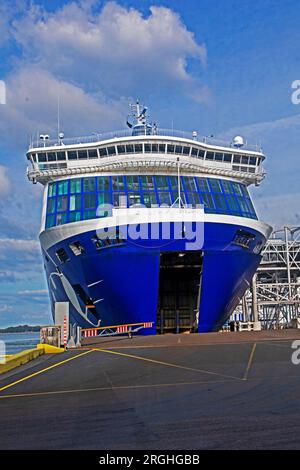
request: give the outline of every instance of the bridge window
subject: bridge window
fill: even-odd
[[[147,207],[154,207],[160,204],[170,205],[178,199],[178,178],[174,175],[141,175],[116,175],[112,176],[105,176],[78,178],[48,184],[48,200],[46,212],[46,228],[71,222],[99,217],[106,217],[111,215],[111,211],[103,206],[112,202],[114,207],[129,207],[135,204],[143,204]],[[242,217],[248,217],[256,219],[257,217],[246,186],[236,181],[213,178],[186,176],[180,176],[181,197],[183,202],[195,206],[200,203],[204,204],[205,212],[211,213],[230,214]]]
[[[132,145],[126,145],[126,153],[134,153],[134,146]]]
[[[56,225],[62,225],[66,223],[67,223],[67,213],[57,213],[56,220]]]
[[[52,197],[56,195],[56,183],[49,183],[48,190],[48,197]]]
[[[61,212],[65,212],[67,210],[68,202],[68,197],[66,196],[59,196],[57,199],[57,211]]]
[[[171,196],[169,192],[160,192],[158,193],[159,203],[160,205],[164,205],[171,206],[172,202],[171,200]]]
[[[143,204],[147,207],[151,207],[158,206],[157,198],[156,197],[156,193],[154,192],[150,192],[150,191],[148,192],[143,192]]]
[[[78,150],[78,159],[87,159],[88,155],[87,154],[87,150]]]
[[[143,145],[141,144],[134,144],[134,152],[137,153],[143,153]]]
[[[136,192],[128,192],[129,207],[130,206],[137,204],[141,204],[141,197],[140,193]]]
[[[71,179],[70,182],[70,193],[81,193],[81,183],[82,179],[81,178],[77,178],[75,179]]]
[[[125,152],[125,145],[119,145],[117,146],[118,154],[124,154]]]
[[[107,155],[107,149],[105,148],[99,148],[99,153],[100,157],[106,157]]]
[[[47,160],[46,153],[39,153],[38,156],[38,161],[41,162],[46,162]]]
[[[174,153],[175,147],[174,145],[170,144],[168,144],[167,147],[167,153]]]
[[[96,195],[94,194],[84,194],[84,209],[88,209],[95,208],[96,206]]]
[[[81,195],[70,195],[70,211],[77,211],[81,210]]]
[[[72,211],[71,213],[70,211],[69,217],[69,221],[72,222],[76,222],[81,220],[81,212],[79,211]]]
[[[59,161],[66,160],[66,156],[65,152],[57,152],[57,160]]]
[[[100,191],[104,191],[109,190],[110,186],[110,179],[107,175],[106,177],[98,177],[98,190]]]
[[[76,160],[77,158],[77,151],[69,151],[67,152],[68,158],[68,160]]]
[[[169,186],[167,177],[165,176],[157,176],[155,177],[156,181],[157,189],[160,190],[169,190]]]
[[[93,177],[89,178],[84,178],[84,192],[94,192],[95,190],[95,178]]]
[[[152,176],[144,176],[144,175],[139,178],[141,178],[142,188],[145,189],[154,189],[154,181]]]
[[[109,156],[117,155],[116,154],[116,150],[115,146],[109,146],[111,147],[107,147],[107,152]]]
[[[54,152],[48,152],[47,155],[47,160],[48,162],[55,161],[56,161],[56,153]]]
[[[139,180],[138,176],[127,176],[127,186],[128,190],[138,190],[139,188]]]
[[[47,207],[47,211],[48,215],[50,212],[51,214],[55,212],[55,202],[56,202],[55,198],[49,198],[48,201]]]
[[[88,152],[88,157],[91,159],[99,158],[98,157],[97,149],[89,149]]]
[[[68,180],[63,180],[65,181],[59,181],[58,184],[58,195],[64,195],[68,194]]]
[[[206,160],[214,160],[214,152],[207,152],[206,155]]]
[[[123,190],[125,186],[124,177],[125,176],[113,176],[112,179],[112,184],[113,190]]]
[[[232,159],[232,154],[226,154],[225,152],[224,157],[224,162],[231,163]]]

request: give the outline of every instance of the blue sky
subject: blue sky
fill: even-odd
[[[50,323],[48,300],[38,242],[42,188],[27,181],[25,154],[30,136],[40,132],[55,134],[57,94],[61,100],[61,126],[67,136],[123,127],[129,101],[138,98],[150,107],[151,115],[161,126],[190,130],[197,129],[200,134],[231,138],[239,132],[250,142],[260,141],[267,156],[266,165],[267,177],[261,186],[252,190],[255,204],[261,218],[276,226],[300,224],[299,154],[300,136],[300,106],[291,103],[292,82],[300,78],[300,9],[297,0],[263,0],[256,2],[249,0],[167,0],[163,1],[131,0],[114,2],[85,0],[80,2],[5,0],[0,4],[0,80],[5,80],[7,92],[6,105],[0,104],[0,326],[23,323]]]

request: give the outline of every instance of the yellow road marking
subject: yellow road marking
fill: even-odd
[[[94,348],[95,351],[103,352],[107,353],[135,359],[156,364],[162,365],[170,367],[177,368],[194,372],[198,372],[216,376],[220,376],[225,378],[229,378],[237,380],[243,380],[239,377],[233,376],[225,374],[199,369],[183,366],[176,364],[160,361],[156,360],[128,354],[123,353],[106,349]]]
[[[243,378],[243,380],[247,380],[248,376],[253,360],[254,355],[257,345],[257,343],[254,343],[251,351],[250,354],[246,368]]]
[[[123,390],[137,389],[150,388],[170,387],[177,386],[198,385],[205,384],[203,385],[218,383],[225,383],[232,382],[232,380],[215,380],[213,381],[204,381],[182,382],[171,383],[153,384],[144,384],[138,385],[120,386],[102,387],[82,389],[76,389],[64,390],[41,392],[26,393],[20,394],[0,395],[0,399],[13,398],[24,398],[29,397],[42,396],[61,395],[75,393],[81,393],[102,391]]]
[[[16,381],[4,386],[0,388],[0,392],[4,390],[12,387],[20,383],[36,376],[52,369],[68,362],[78,358],[91,352],[93,352],[93,350],[89,350],[77,355],[67,359],[54,364],[48,367],[38,371],[34,373],[24,377]]]

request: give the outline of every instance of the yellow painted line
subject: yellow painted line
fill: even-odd
[[[232,376],[225,374],[199,369],[192,368],[172,363],[165,362],[147,358],[142,357],[110,350],[106,349],[93,348],[96,352],[97,351],[116,355],[143,361],[152,363],[165,366],[181,369],[194,372],[198,372],[216,376],[220,376],[226,378],[234,379],[237,380],[241,380],[241,378],[240,377]]]
[[[257,345],[257,343],[254,343],[251,351],[250,354],[246,368],[243,378],[243,380],[247,380],[248,376],[253,360],[254,355]]]
[[[1,392],[18,384],[36,376],[48,371],[61,365],[67,363],[84,355],[88,354],[94,350],[89,350],[77,355],[67,359],[54,364],[48,367],[31,374],[11,383],[0,388],[0,392]]]
[[[38,392],[17,394],[3,395],[0,396],[0,400],[10,398],[21,398],[42,396],[61,395],[76,393],[98,392],[105,391],[123,390],[155,388],[174,387],[180,386],[199,385],[204,384],[227,383],[232,382],[232,380],[216,380],[212,381],[203,381],[181,382],[172,383],[152,384],[146,384],[136,385],[122,386],[100,387],[95,388],[79,389],[62,390],[54,391]]]

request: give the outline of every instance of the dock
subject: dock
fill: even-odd
[[[298,340],[300,345],[300,330],[253,332],[168,335],[102,338],[86,338],[81,348],[69,350],[62,354],[43,355],[24,365],[0,376],[0,449],[127,449],[187,449],[300,449],[300,366],[292,363],[293,341]]]

